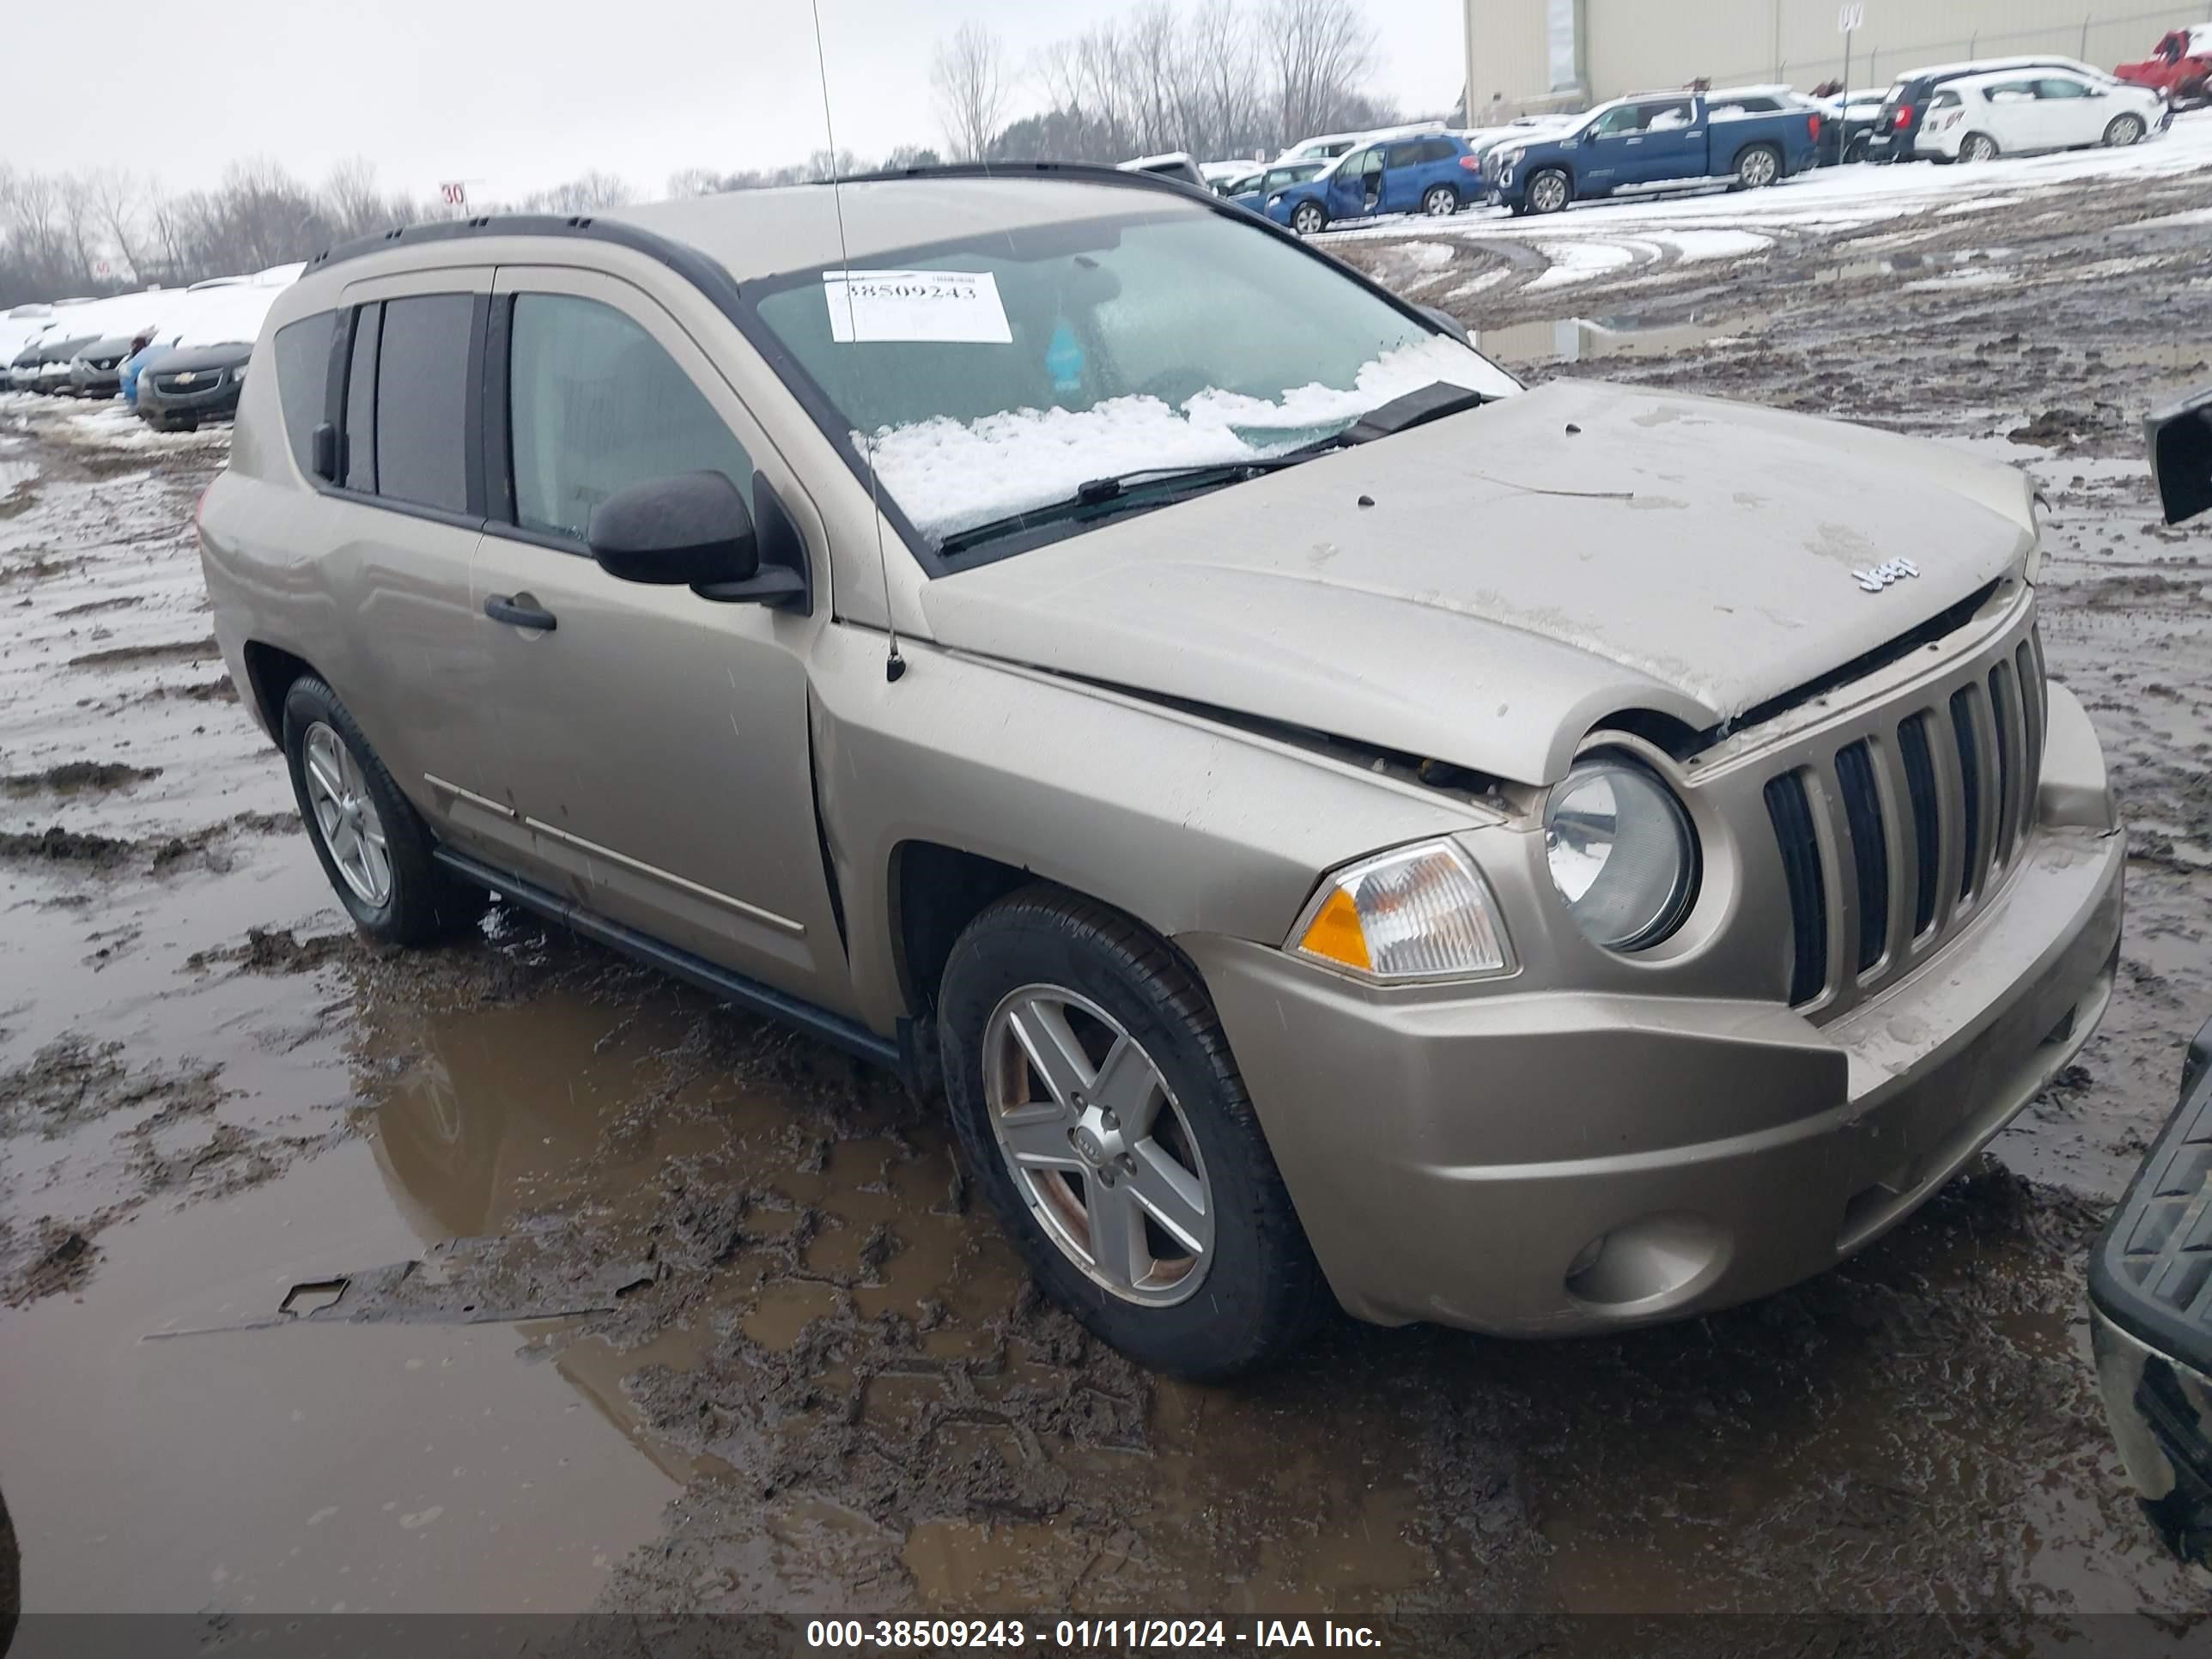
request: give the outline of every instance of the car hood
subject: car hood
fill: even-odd
[[[178,348],[161,361],[163,374],[229,368],[246,362],[250,359],[253,348],[252,343],[233,343],[216,345]]]
[[[1529,784],[1558,778],[1589,728],[1621,710],[1651,709],[1704,730],[1784,695],[1887,643],[2022,564],[2035,537],[2031,484],[2014,469],[1881,431],[1721,401],[1564,380],[1474,410],[927,583],[921,601],[930,632],[942,645],[1444,761]],[[1855,573],[1902,556],[1918,571],[1869,592]]]

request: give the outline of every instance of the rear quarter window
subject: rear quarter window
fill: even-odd
[[[329,368],[332,336],[339,313],[325,311],[289,324],[276,332],[273,349],[282,414],[290,449],[303,475],[312,470],[312,432],[326,419]]]

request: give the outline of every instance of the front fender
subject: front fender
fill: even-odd
[[[935,842],[1024,870],[1121,908],[1165,938],[1197,932],[1279,945],[1324,871],[1373,850],[1497,821],[1497,816],[1463,800],[1083,682],[904,641],[905,674],[888,682],[881,634],[833,626],[817,642],[811,712],[822,834],[845,906],[855,1002],[866,1024],[885,1034],[910,1010],[898,975],[890,890],[894,854],[908,842]]]

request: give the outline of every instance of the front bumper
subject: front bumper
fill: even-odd
[[[2208,1021],[2188,1051],[2179,1104],[2141,1166],[2090,1259],[2089,1279],[2093,1345],[2105,1407],[2127,1472],[2152,1522],[2170,1549],[2184,1558],[2212,1567],[2212,1021]]]
[[[157,425],[234,417],[243,384],[226,372],[219,383],[188,392],[164,390],[149,383],[149,375],[141,373],[137,406],[140,416]]]
[[[2123,909],[2124,837],[2104,829],[2042,825],[2033,830],[2005,885],[1938,953],[1821,1026],[1775,1002],[1557,990],[1420,999],[1381,994],[1258,945],[1206,936],[1182,940],[1205,977],[1276,1158],[1322,1268],[1347,1310],[1377,1323],[1427,1321],[1509,1335],[1574,1334],[1705,1312],[1775,1291],[1832,1266],[1912,1212],[2030,1102],[2086,1042],[2110,998]],[[2080,753],[2087,720],[2069,702],[2053,714],[2052,762]],[[2045,772],[2045,788],[2104,791],[2101,762],[2090,739],[2080,780]]]

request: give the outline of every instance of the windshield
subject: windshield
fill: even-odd
[[[931,541],[1066,499],[1090,481],[1145,469],[1215,465],[1267,457],[1339,433],[1372,408],[1439,381],[1495,396],[1519,389],[1504,372],[1299,247],[1226,216],[1176,210],[1042,225],[873,257],[854,273],[852,316],[840,268],[813,269],[753,286],[757,313],[819,389],[859,450],[872,450],[881,489]]]

